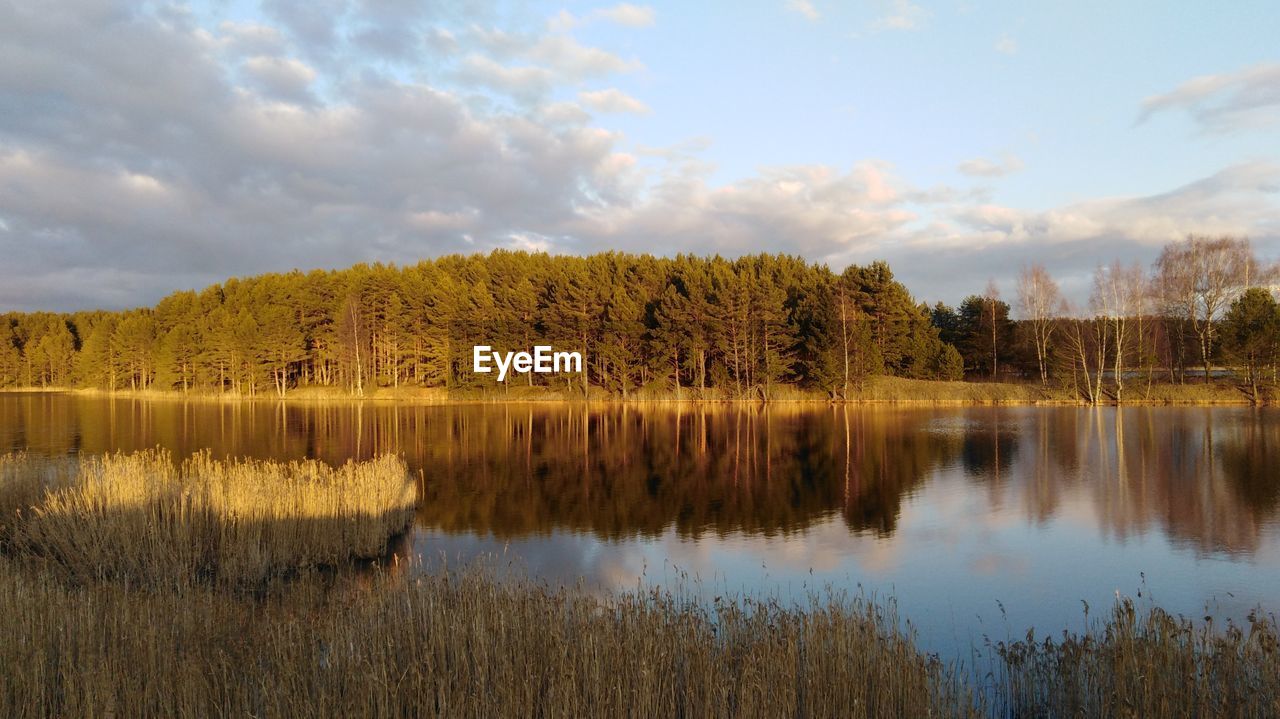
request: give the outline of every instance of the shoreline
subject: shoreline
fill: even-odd
[[[163,390],[109,390],[73,387],[0,387],[0,395],[70,395],[83,397],[172,402],[323,404],[327,403],[427,405],[511,405],[534,404],[749,406],[788,405],[871,406],[1059,406],[1063,407],[1178,406],[1254,406],[1247,394],[1236,386],[1192,384],[1153,384],[1150,392],[1134,388],[1119,403],[1113,399],[1094,405],[1069,395],[1068,390],[1006,383],[976,383],[880,378],[871,387],[853,398],[834,398],[789,386],[782,388],[781,396],[770,399],[699,396],[696,389],[681,397],[650,394],[625,397],[600,392],[589,397],[545,387],[521,387],[512,392],[483,394],[473,390],[448,390],[441,388],[380,388],[360,397],[332,388],[299,388],[282,397],[270,392],[254,395]],[[1259,406],[1273,406],[1278,399],[1269,395]]]

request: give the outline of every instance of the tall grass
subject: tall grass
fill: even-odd
[[[0,556],[0,716],[423,716],[998,717],[1227,717],[1280,715],[1280,668],[1275,620],[1254,616],[1249,628],[1216,628],[1121,602],[1108,620],[1083,633],[992,645],[987,667],[967,668],[920,652],[892,605],[828,595],[798,606],[746,599],[705,603],[664,591],[595,595],[491,576],[482,568],[420,576],[397,564],[350,581],[316,567],[377,553],[412,511],[413,488],[399,461],[389,458],[333,469],[313,463],[215,462],[205,454],[178,465],[161,452],[74,462],[0,456],[0,493],[5,519]]]
[[[1107,621],[1097,624],[1084,634],[1064,633],[1061,637],[1037,639],[1030,633],[1025,640],[994,645],[999,684],[993,694],[1002,715],[1017,717],[1280,717],[1280,653],[1277,649],[1278,629],[1274,617],[1250,614],[1248,628],[1231,625],[1224,628],[1171,615],[1156,607],[1141,611],[1128,599],[1116,603]]]
[[[365,587],[326,588],[322,582],[307,580],[284,584],[263,601],[200,584],[160,592],[129,590],[116,581],[73,588],[0,559],[0,668],[0,716],[429,716],[474,717],[693,716],[704,717],[843,716],[891,717],[975,715],[976,711],[945,665],[916,651],[881,608],[862,603],[818,604],[803,611],[765,603],[704,609],[666,594],[628,594],[601,599],[576,591],[494,581],[477,572],[426,579],[389,578]]]
[[[339,564],[349,559],[381,556],[390,536],[409,527],[416,503],[416,486],[401,460],[392,456],[333,468],[319,462],[215,461],[205,452],[177,464],[166,451],[156,450],[83,459],[42,461],[19,456],[0,458],[0,548],[11,554],[35,555],[47,559],[49,567],[77,581],[119,579],[138,585],[171,585],[195,578],[241,587],[257,587],[279,575],[307,567]]]

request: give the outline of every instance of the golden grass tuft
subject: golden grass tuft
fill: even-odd
[[[20,456],[0,458],[0,548],[12,554],[40,556],[75,581],[118,579],[141,585],[171,585],[195,578],[242,587],[257,587],[279,575],[304,568],[339,564],[351,559],[382,556],[389,537],[408,528],[416,505],[416,486],[402,461],[390,455],[371,461],[334,468],[316,461],[282,463],[252,460],[215,461],[205,452],[177,464],[163,449],[136,453],[71,460],[36,460]]]

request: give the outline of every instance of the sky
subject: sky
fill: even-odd
[[[1163,245],[1192,233],[1247,235],[1263,259],[1280,259],[1280,5],[1272,1],[1003,3],[895,0],[663,3],[358,0],[213,0],[191,3],[122,3],[103,0],[0,0],[0,311],[115,309],[152,304],[168,293],[262,272],[345,267],[360,262],[412,263],[443,254],[509,248],[580,254],[602,251],[738,255],[757,252],[794,253],[836,269],[884,258],[920,301],[953,303],[993,282],[1011,300],[1020,267],[1042,262],[1075,301],[1084,302],[1094,267],[1117,260],[1150,265]]]

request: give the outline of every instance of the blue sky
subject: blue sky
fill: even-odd
[[[1042,261],[1080,301],[1094,266],[1116,260],[1149,264],[1164,243],[1192,233],[1244,233],[1268,260],[1280,255],[1280,58],[1274,47],[1280,7],[1274,3],[1018,3],[782,0],[745,3],[506,3],[487,0],[266,0],[185,4],[60,0],[0,6],[0,257],[0,309],[127,307],[235,275],[376,261],[410,262],[444,253],[510,247],[581,253],[606,250],[737,254],[760,251],[797,253],[834,267],[886,258],[919,299],[955,302],[993,279],[1010,295],[1019,266]]]
[[[1168,92],[1196,76],[1227,74],[1277,59],[1275,32],[1280,26],[1280,5],[1260,1],[1225,4],[1152,2],[1004,3],[910,3],[920,10],[911,28],[887,29],[876,24],[898,11],[892,3],[811,2],[815,19],[777,3],[700,4],[695,11],[654,5],[659,22],[644,32],[600,24],[584,29],[583,38],[643,59],[647,71],[620,78],[616,85],[649,105],[654,113],[615,124],[637,143],[667,146],[698,135],[713,140],[703,156],[719,168],[714,178],[723,182],[749,176],[760,166],[798,163],[846,166],[868,158],[883,159],[920,184],[980,184],[956,171],[961,163],[976,158],[1019,157],[1025,167],[1007,181],[987,181],[998,199],[1020,206],[1043,207],[1105,195],[1153,193],[1210,175],[1228,164],[1276,157],[1277,132],[1204,133],[1186,113],[1165,112],[1138,123],[1143,99]]]

